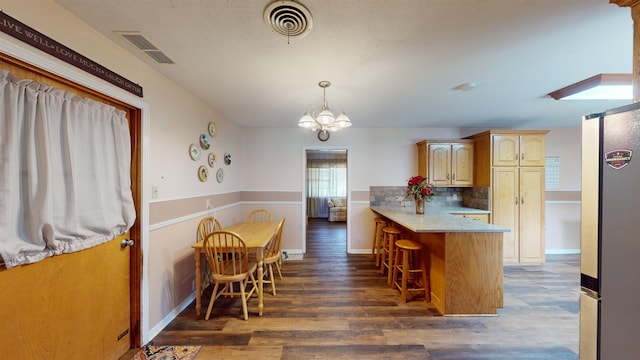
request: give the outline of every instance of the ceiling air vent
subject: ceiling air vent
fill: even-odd
[[[162,64],[174,64],[174,62],[138,32],[115,32],[117,34],[144,53],[151,57],[155,62]]]
[[[309,33],[312,27],[312,18],[311,14],[305,6],[299,3],[292,1],[275,1],[266,7],[263,14],[265,23],[275,32],[288,38],[295,37],[304,37]]]

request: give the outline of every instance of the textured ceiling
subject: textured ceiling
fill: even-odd
[[[582,115],[630,103],[621,101],[599,101],[577,102],[557,101],[545,96],[549,92],[600,73],[632,73],[633,26],[629,8],[621,8],[603,0],[300,0],[312,14],[313,27],[306,37],[288,39],[271,31],[264,22],[263,11],[272,0],[55,0],[87,23],[208,104],[219,113],[242,127],[294,127],[308,104],[321,105],[322,99],[321,79],[332,81],[326,97],[331,108],[341,105],[357,127],[482,127],[547,128],[579,126]],[[139,31],[176,63],[172,65],[159,65],[117,35],[116,31]],[[455,92],[454,87],[467,82],[476,83],[476,89]]]

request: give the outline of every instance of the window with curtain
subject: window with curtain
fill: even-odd
[[[128,122],[122,110],[31,80],[20,79],[5,70],[0,70],[0,214],[0,254],[7,268],[39,261],[49,256],[78,251],[101,244],[127,232],[134,223],[136,214],[131,189],[130,169],[131,161],[131,146]]]
[[[307,159],[307,201],[308,217],[313,218],[327,218],[329,214],[328,201],[331,197],[347,197],[347,163],[345,159]]]

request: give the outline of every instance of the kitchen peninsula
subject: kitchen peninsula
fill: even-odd
[[[487,211],[461,207],[427,207],[424,215],[416,215],[414,209],[409,207],[370,206],[371,210],[390,221],[394,226],[405,231],[404,236],[426,245],[428,255],[427,262],[429,269],[431,303],[444,315],[497,315],[497,309],[503,307],[503,233],[511,230],[480,221],[464,217],[465,213],[469,215],[488,213]]]

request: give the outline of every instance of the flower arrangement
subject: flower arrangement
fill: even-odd
[[[414,200],[418,200],[420,199],[428,201],[432,200],[434,196],[433,189],[433,184],[428,182],[428,178],[418,175],[419,176],[414,176],[409,179],[407,184],[406,197],[413,197]]]

